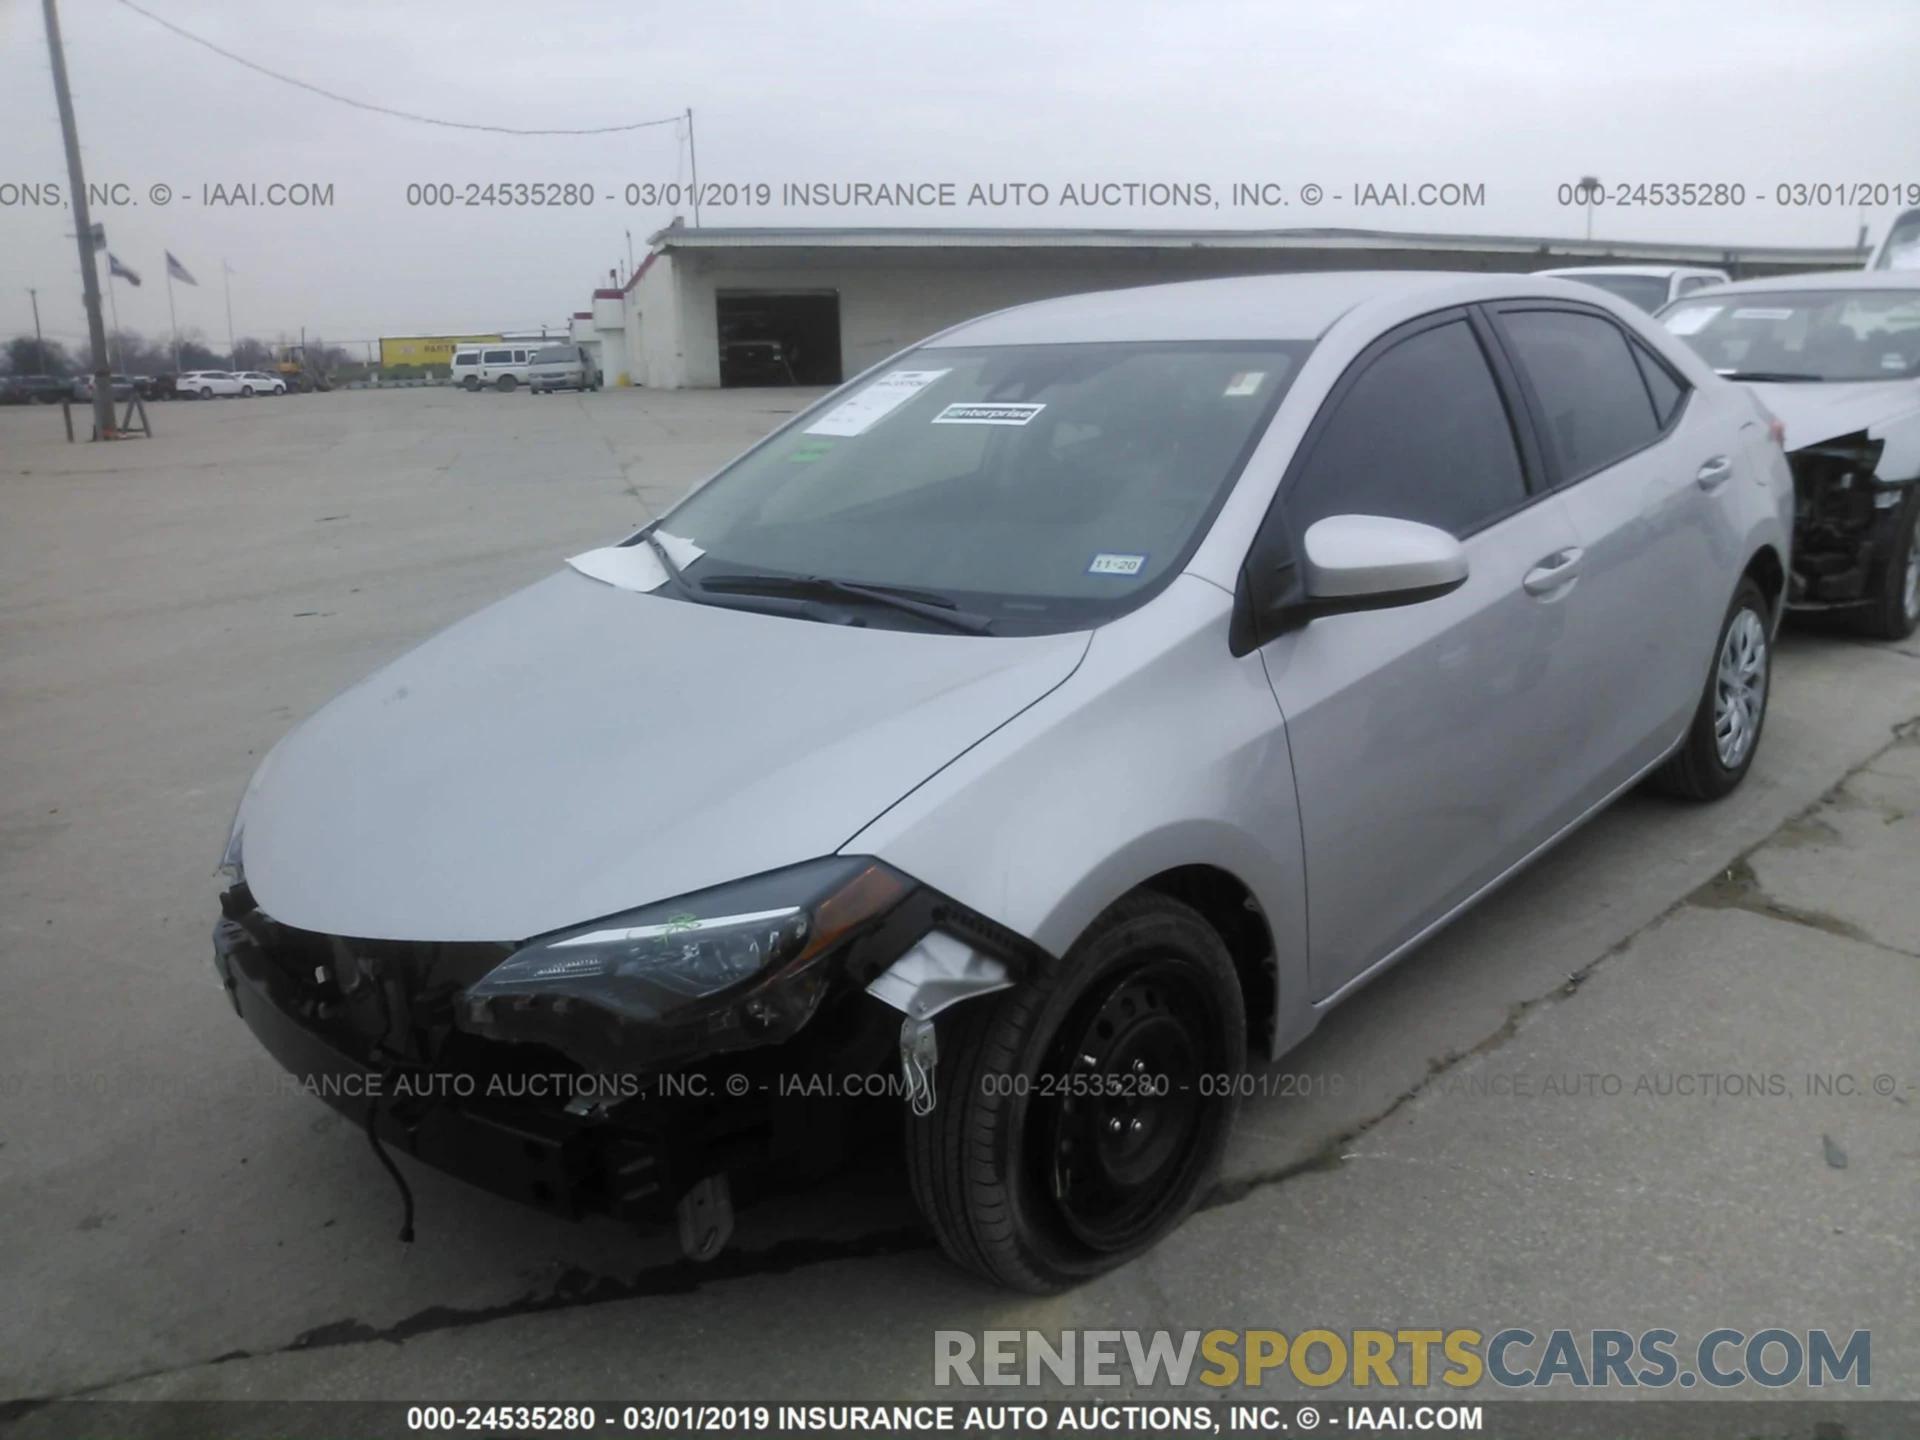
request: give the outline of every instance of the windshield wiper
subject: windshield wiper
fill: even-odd
[[[817,576],[790,576],[744,573],[725,573],[704,578],[700,585],[704,592],[774,595],[817,596],[859,600],[886,606],[966,633],[986,634],[994,623],[990,617],[960,609],[953,601],[899,587],[876,585]]]
[[[650,527],[642,532],[642,538],[655,555],[672,585],[684,594],[692,594],[701,588],[699,584],[688,579],[653,532],[654,528]]]
[[[1735,381],[1762,383],[1822,382],[1826,378],[1817,374],[1796,372],[1723,370],[1716,372],[1723,378]]]

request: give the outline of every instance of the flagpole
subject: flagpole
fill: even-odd
[[[169,302],[170,327],[172,332],[173,352],[176,375],[180,369],[180,354],[177,321],[175,314],[172,286],[172,265],[167,264],[167,290]]]
[[[110,270],[108,285],[109,306],[113,321],[112,347],[113,351],[113,368],[115,372],[123,373],[123,350],[120,327],[117,315],[117,292],[112,283],[113,277]]]
[[[222,260],[227,325],[229,336],[229,349],[230,365],[237,366],[237,351],[235,345],[231,308],[230,279],[231,271],[224,256]]]

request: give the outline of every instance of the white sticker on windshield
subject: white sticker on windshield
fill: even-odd
[[[892,371],[835,407],[803,432],[807,434],[838,436],[858,436],[923,389],[951,371],[943,369],[932,371]]]
[[[936,424],[978,424],[1024,426],[1046,407],[1041,403],[956,403],[948,406],[931,420]]]
[[[1764,307],[1747,307],[1734,310],[1731,318],[1738,320],[1782,321],[1790,319],[1793,314],[1792,308]]]
[[[1232,377],[1223,393],[1225,397],[1249,396],[1256,393],[1265,377],[1265,371],[1235,373]]]
[[[1664,323],[1671,333],[1683,336],[1696,333],[1722,311],[1721,305],[1687,307],[1664,318]]]
[[[1099,575],[1133,576],[1141,572],[1149,557],[1145,554],[1135,554],[1102,552],[1094,556],[1085,573]]]

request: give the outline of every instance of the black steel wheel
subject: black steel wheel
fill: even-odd
[[[1121,1265],[1149,1249],[1182,1222],[1202,1196],[1231,1130],[1233,1077],[1245,1069],[1247,1027],[1238,975],[1218,933],[1193,909],[1167,897],[1141,892],[1113,906],[1067,954],[1012,991],[961,1003],[939,1017],[938,1101],[931,1116],[909,1118],[908,1163],[917,1201],[950,1257],[997,1285],[1035,1293],[1056,1292]]]

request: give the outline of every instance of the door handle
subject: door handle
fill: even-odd
[[[1584,552],[1579,547],[1569,547],[1544,558],[1522,578],[1522,587],[1527,594],[1539,597],[1550,595],[1561,590],[1577,578]]]
[[[1696,475],[1696,482],[1703,490],[1710,491],[1716,489],[1732,476],[1733,470],[1732,462],[1729,457],[1723,455],[1711,458],[1702,464]]]

